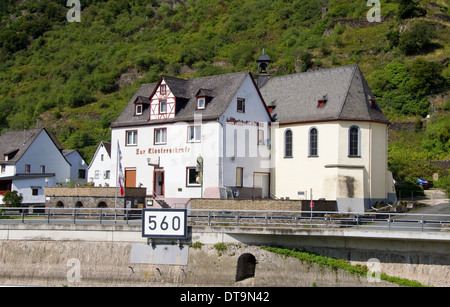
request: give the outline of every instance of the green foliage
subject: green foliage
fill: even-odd
[[[4,206],[7,207],[20,207],[23,199],[22,195],[20,193],[19,195],[17,191],[7,191],[3,197]]]
[[[413,0],[399,0],[398,16],[400,19],[404,19],[423,16],[426,14],[426,10],[420,7],[419,6],[418,2],[417,2]]]
[[[413,24],[410,29],[401,34],[398,45],[401,51],[406,55],[411,55],[425,53],[429,51],[433,48],[432,39],[436,38],[437,36],[434,24],[426,22],[420,21]]]
[[[303,262],[315,263],[321,266],[326,267],[334,271],[341,270],[347,271],[351,274],[358,276],[367,276],[369,272],[368,268],[365,266],[355,265],[351,265],[350,262],[342,259],[331,258],[308,252],[295,249],[290,249],[278,247],[269,247],[261,246],[262,249],[284,256],[296,258]],[[387,275],[384,273],[380,273],[380,279],[383,280],[401,285],[401,286],[412,287],[423,287],[425,286],[416,281]]]

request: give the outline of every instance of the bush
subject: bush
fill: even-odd
[[[411,55],[423,53],[427,52],[432,46],[431,40],[437,37],[436,30],[433,24],[425,22],[420,21],[413,24],[409,30],[401,34],[399,42],[399,47],[402,52],[406,55]]]
[[[4,196],[3,198],[4,206],[9,207],[20,207],[23,199],[22,195],[20,194],[16,191],[7,191]]]

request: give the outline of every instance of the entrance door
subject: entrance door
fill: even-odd
[[[269,173],[254,173],[254,187],[257,188],[262,188],[262,198],[267,198],[269,197],[270,189],[270,180]]]
[[[165,179],[165,175],[164,171],[159,170],[155,170],[154,173],[153,189],[154,195],[155,193],[157,197],[164,197],[164,189]]]
[[[136,170],[125,170],[125,187],[136,187]]]

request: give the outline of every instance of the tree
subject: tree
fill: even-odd
[[[7,207],[20,207],[23,199],[22,195],[20,193],[19,195],[17,191],[7,191],[4,196],[3,199],[4,205]]]
[[[427,52],[432,46],[432,39],[437,37],[435,26],[434,25],[426,22],[417,22],[412,25],[410,29],[401,34],[399,42],[399,47],[402,52],[406,55],[412,55]]]

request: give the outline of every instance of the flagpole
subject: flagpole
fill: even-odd
[[[117,139],[117,147],[116,164],[116,176],[115,193],[115,212],[117,208],[117,202],[118,194],[117,190],[119,182],[119,142]]]

